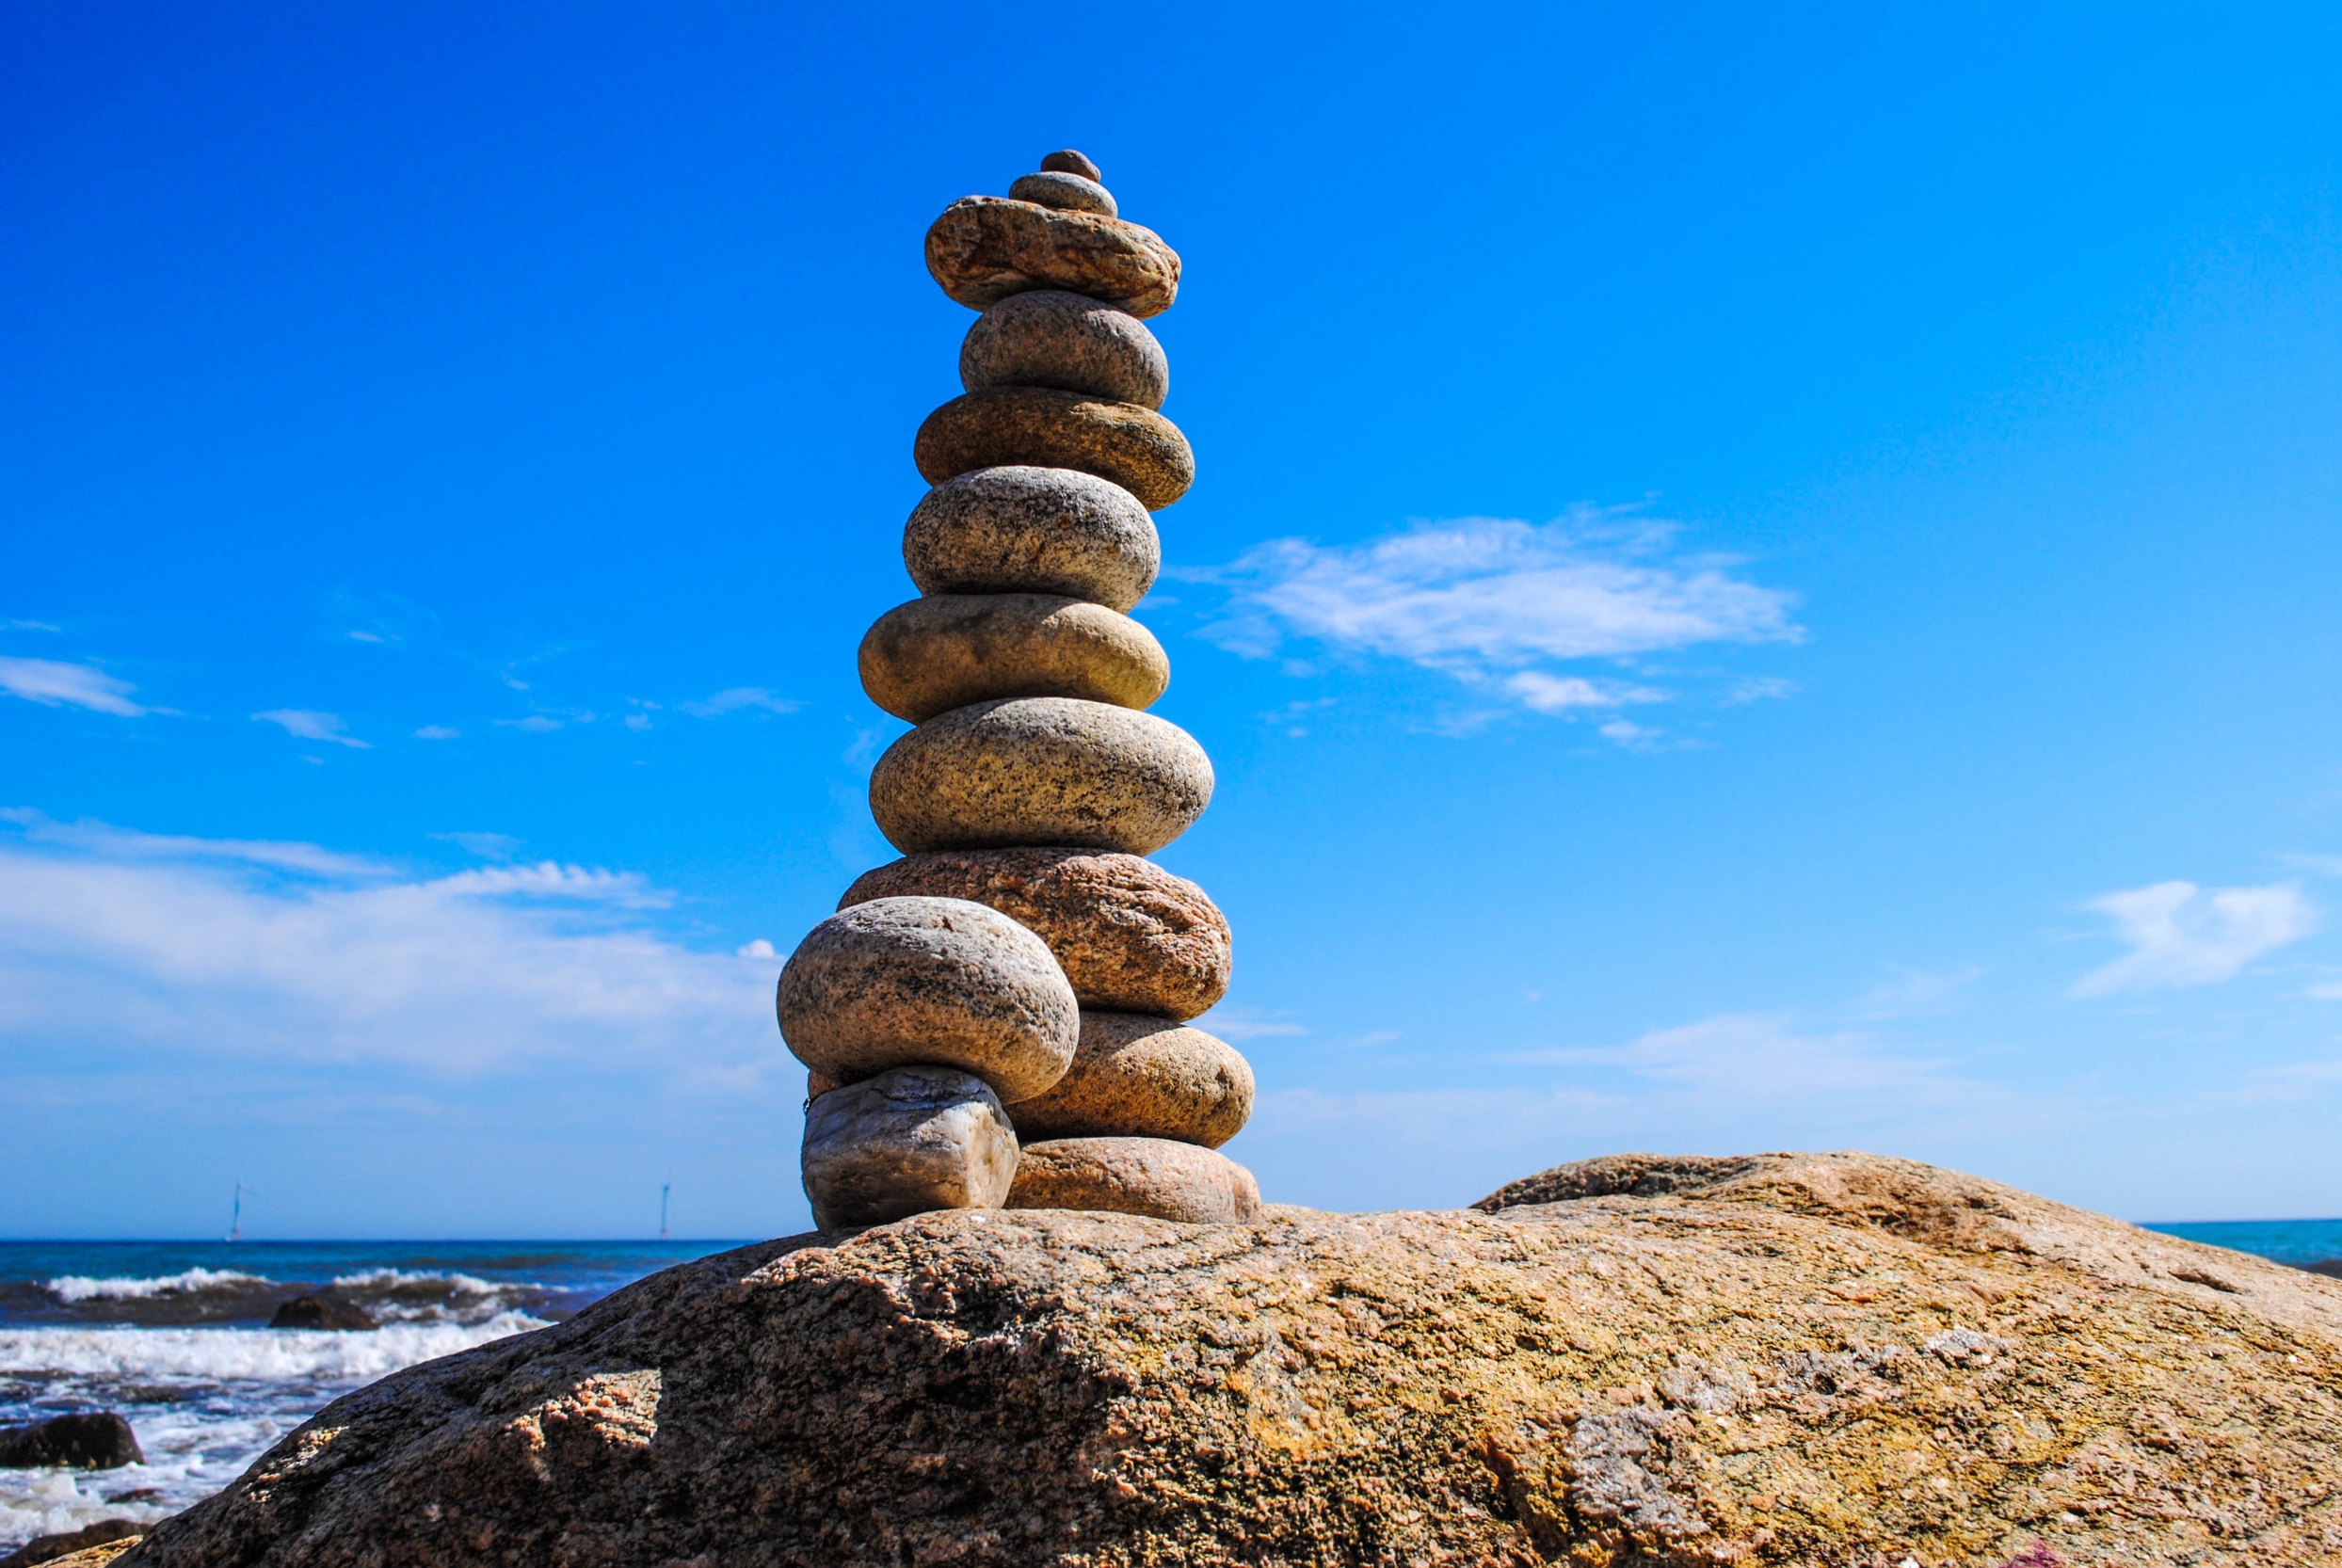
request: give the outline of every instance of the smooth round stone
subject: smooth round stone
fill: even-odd
[[[939,715],[898,739],[875,764],[869,788],[872,809],[882,833],[903,852],[1035,845],[1105,849],[1138,855],[1152,853],[1186,830],[1210,802],[1213,780],[1210,760],[1191,736],[1159,717],[1105,704],[1058,696],[983,702]]]
[[[1011,1190],[1020,1153],[1013,1128],[993,1091],[975,1075],[936,1064],[901,1066],[820,1096],[808,1106],[801,1164],[805,1188],[820,1228],[878,1224],[931,1210],[1001,1207]]]
[[[1067,172],[1095,182],[1103,179],[1098,165],[1077,150],[1066,149],[1051,152],[1040,161],[1039,167],[1043,171]]]
[[[800,1061],[819,1074],[842,1082],[914,1063],[948,1065],[977,1074],[1011,1103],[1050,1088],[1069,1064],[1080,1035],[1078,1003],[1055,959],[1038,936],[986,905],[949,898],[902,897],[876,900],[836,913],[810,931],[785,966],[778,987],[777,1008],[783,1039]]]
[[[1132,493],[1151,512],[1175,504],[1194,481],[1193,453],[1178,426],[1151,408],[1045,387],[995,386],[970,392],[938,408],[921,424],[913,455],[922,475],[934,485],[981,468],[1014,465],[1074,469],[1108,479]]]
[[[1170,680],[1167,655],[1144,625],[1101,605],[1066,597],[1024,594],[928,596],[899,606],[875,622],[860,645],[858,659],[862,686],[874,703],[894,715],[918,723],[950,710],[989,699],[1028,696],[1069,696],[1142,710],[1161,696]]]
[[[926,853],[910,856],[862,874],[841,900],[841,908],[889,895],[964,898],[994,908],[1038,935],[1056,956],[1083,1009],[1083,1048],[1094,1018],[1131,1013],[1179,1020],[1202,1015],[1223,997],[1230,982],[1231,940],[1227,921],[1202,888],[1137,856],[1063,848],[1029,847]]]
[[[1087,297],[1059,290],[1037,290],[1013,296],[989,309],[970,327],[960,352],[959,370],[963,387],[971,392],[993,386],[1017,385],[1049,387],[1159,410],[1168,390],[1168,360],[1157,340],[1136,317]]]
[[[1094,179],[1067,171],[1044,171],[1020,177],[1010,185],[1009,198],[1062,211],[1078,211],[1116,217],[1119,209],[1110,192]]]
[[[1023,1143],[1015,1181],[1004,1207],[1014,1209],[1050,1208],[1117,1212],[1187,1223],[1243,1223],[1257,1218],[1261,1205],[1257,1182],[1249,1171],[1217,1152],[1190,1144],[1146,1137],[1095,1137]]]
[[[1142,318],[1161,313],[1176,300],[1180,266],[1179,256],[1150,230],[1120,219],[1088,212],[1064,211],[1022,200],[977,196],[955,201],[932,225],[925,238],[925,258],[931,275],[953,300],[980,311],[1030,288],[1064,289],[1105,301]]]
[[[1084,1010],[1081,1043],[1071,1068],[1049,1092],[1016,1104],[1012,1116],[1021,1139],[1032,1141],[1125,1135],[1171,1140],[1214,1149],[1239,1132],[1248,1119],[1255,1094],[1254,1075],[1242,1054],[1211,1034],[1159,1017]]]
[[[936,486],[913,511],[906,526],[903,550],[908,574],[923,594],[1026,592],[1060,594],[1127,611],[1144,598],[1160,569],[1160,541],[1153,521],[1137,498],[1113,482],[1071,469],[1006,465],[971,472]]]

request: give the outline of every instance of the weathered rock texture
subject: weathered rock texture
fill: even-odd
[[[880,1224],[934,1208],[998,1208],[1009,1193],[1019,1160],[1019,1142],[997,1097],[982,1080],[953,1067],[916,1065],[896,1068],[817,1096],[808,1110],[802,1160],[804,1183],[818,1224],[829,1226]]]
[[[2342,1561],[2342,1285],[2243,1256],[2156,1236],[1970,1177],[1868,1155],[1771,1156],[1638,1198],[1633,1160],[1579,1166],[1577,1200],[1500,1211],[1348,1216],[1274,1208],[1253,1224],[1195,1227],[1110,1215],[962,1211],[767,1243],[656,1274],[561,1325],[405,1371],[329,1405],[217,1497],[153,1529],[123,1568],[419,1568],[451,1563],[814,1565],[1524,1564],[1990,1568],[2008,1563],[2259,1568]]]
[[[1015,294],[1036,288],[1060,289],[1098,298],[1143,319],[1169,309],[1177,297],[1180,267],[1179,256],[1149,229],[1102,215],[1059,210],[1018,200],[974,195],[954,203],[932,224],[925,240],[925,258],[930,274],[953,300],[981,311]]]
[[[1024,176],[1011,184],[1009,198],[1056,209],[1095,213],[1110,217],[1117,216],[1118,206],[1108,190],[1093,179],[1065,171],[1045,171]]]
[[[951,848],[1058,845],[1148,854],[1178,838],[1208,806],[1214,779],[1209,760],[1192,737],[1163,719],[1106,704],[1058,696],[984,702],[941,714],[898,739],[874,767],[869,794],[874,819],[889,841],[906,853]]]
[[[1105,478],[1130,491],[1151,512],[1174,504],[1194,482],[1194,453],[1178,426],[1151,408],[1051,387],[989,386],[947,402],[928,416],[915,437],[914,458],[921,474],[935,485],[979,469],[1004,466],[1033,466],[1071,469]]]
[[[1012,465],[972,472],[935,487],[914,509],[906,526],[904,554],[908,573],[923,594],[1026,592],[1066,595],[1125,612],[1140,601],[1160,569],[1160,539],[1151,519],[1137,498],[1111,481],[1074,470]]]
[[[1057,1209],[1114,1212],[1193,1224],[1240,1223],[1258,1219],[1261,1206],[1258,1183],[1247,1169],[1211,1149],[1186,1142],[1119,1133],[1108,1136],[1067,1138],[1023,1144],[1006,1207],[1017,1209]]]
[[[1078,1001],[1051,953],[1038,936],[986,905],[946,898],[895,897],[855,905],[823,921],[799,945],[784,968],[777,990],[777,1016],[785,1043],[804,1064],[834,1080],[857,1079],[902,1065],[928,1063],[961,1068],[981,1078],[1009,1102],[1042,1092],[1061,1078],[1079,1042]]]
[[[124,1417],[112,1412],[86,1412],[62,1415],[23,1425],[0,1429],[0,1468],[51,1468],[110,1469],[145,1462],[134,1430]]]
[[[1081,1042],[1067,1073],[1047,1092],[1019,1103],[1014,1116],[1020,1139],[1034,1142],[1130,1133],[1217,1148],[1243,1129],[1254,1103],[1255,1080],[1248,1064],[1231,1046],[1206,1032],[1158,1016],[1083,1010]]]
[[[1014,296],[988,310],[971,326],[964,340],[958,362],[963,388],[970,392],[997,384],[1051,387],[1159,410],[1168,390],[1168,359],[1151,333],[1134,317],[1083,296],[1045,289]]]
[[[841,908],[884,896],[931,896],[965,899],[988,905],[1038,935],[1056,957],[1083,1007],[1183,1019],[1202,1015],[1226,994],[1231,971],[1231,936],[1226,918],[1199,887],[1135,856],[1060,848],[1032,847],[916,854],[863,873],[841,899]]]
[[[1059,596],[1020,594],[928,596],[898,606],[875,621],[859,647],[858,668],[865,692],[880,708],[916,724],[954,708],[994,698],[1045,696],[1068,696],[1144,710],[1163,695],[1170,677],[1168,657],[1152,633],[1139,622],[1096,603]]]

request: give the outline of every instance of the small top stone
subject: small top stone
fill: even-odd
[[[1093,182],[1102,181],[1102,173],[1095,163],[1080,152],[1067,149],[1051,152],[1041,160],[1039,167],[1042,171],[1069,173]]]

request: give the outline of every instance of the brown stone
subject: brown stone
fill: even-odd
[[[156,1527],[126,1568],[436,1568],[463,1563],[875,1565],[1409,1563],[1781,1568],[2076,1564],[2077,1568],[2334,1568],[2342,1529],[2342,1283],[2152,1232],[1952,1172],[1871,1155],[1773,1155],[1644,1197],[1634,1161],[1565,1202],[1483,1212],[1329,1213],[1271,1206],[1250,1224],[1204,1228],[1115,1214],[983,1210],[925,1214],[861,1233],[800,1235],[677,1266],[620,1290],[567,1322],[411,1368],[333,1401],[216,1496]]]
[[[875,622],[860,645],[858,659],[863,689],[881,709],[915,723],[987,698],[1069,696],[1143,710],[1161,696],[1169,680],[1169,662],[1159,643],[1142,624],[1099,604],[1059,596],[988,594],[927,597],[898,606]]]
[[[1057,959],[1083,1009],[1183,1019],[1201,1015],[1222,999],[1230,980],[1231,946],[1228,923],[1202,888],[1137,856],[1066,848],[1032,847],[925,853],[910,856],[866,872],[845,892],[841,908],[889,895],[961,898],[991,906],[1040,936]],[[1085,1043],[1094,1014],[1083,1012]]]
[[[1027,201],[975,196],[955,202],[936,220],[925,239],[927,269],[952,299],[980,311],[1030,288],[1064,289],[1105,301],[1142,318],[1161,313],[1175,302],[1179,276],[1179,257],[1149,229],[1099,214],[1053,209]]]
[[[1102,181],[1102,175],[1098,166],[1084,154],[1075,150],[1066,149],[1051,152],[1040,161],[1039,168],[1045,171],[1067,172],[1093,181]]]
[[[1019,1159],[1019,1140],[990,1086],[970,1073],[945,1066],[910,1065],[889,1070],[819,1096],[807,1109],[802,1158],[803,1182],[817,1223],[826,1227],[882,1224],[935,1209],[998,1208],[1009,1192]]]
[[[1172,1140],[1216,1149],[1243,1128],[1252,1107],[1256,1086],[1250,1066],[1233,1048],[1207,1032],[1157,1016],[1083,1010],[1081,1042],[1072,1065],[1053,1088],[1017,1105],[1012,1115],[1021,1140],[1035,1141],[1129,1135]]]
[[[1058,696],[984,702],[943,713],[898,739],[877,761],[870,784],[871,808],[882,833],[902,852],[1048,844],[1147,855],[1178,838],[1208,806],[1213,783],[1210,761],[1193,737],[1159,717],[1106,704]]]
[[[1005,1206],[1013,1209],[1068,1209],[1120,1213],[1191,1224],[1235,1224],[1255,1220],[1261,1210],[1258,1186],[1249,1170],[1215,1151],[1188,1143],[1146,1137],[1116,1136],[1071,1138],[1022,1144],[1016,1178]]]
[[[959,375],[966,391],[1010,385],[1048,387],[1158,410],[1168,392],[1168,360],[1153,334],[1136,318],[1093,299],[1058,290],[1036,290],[1014,296],[987,311],[968,330],[959,356]]]
[[[1118,210],[1113,195],[1095,180],[1067,171],[1045,171],[1019,177],[1010,187],[1009,198],[1059,210],[1092,213],[1110,217],[1117,216]]]
[[[970,392],[937,408],[922,425],[915,439],[914,457],[922,475],[934,485],[980,469],[1010,465],[1072,469],[1110,480],[1133,494],[1151,512],[1174,504],[1194,482],[1194,456],[1178,426],[1150,408],[1048,387],[995,386]]]
[[[1144,597],[1160,569],[1160,544],[1151,518],[1132,494],[1108,480],[1070,469],[1010,466],[977,471],[936,486],[913,511],[905,530],[904,557],[912,579],[924,594],[1031,592],[1066,595],[1127,612]]]

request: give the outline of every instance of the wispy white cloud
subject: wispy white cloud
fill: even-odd
[[[13,619],[0,624],[8,630],[56,633],[63,630],[57,624],[27,619]]]
[[[47,660],[0,657],[0,691],[46,706],[71,705],[119,716],[139,716],[158,711],[130,700],[136,686],[90,665]]]
[[[2084,975],[2070,990],[2074,998],[2088,998],[2127,991],[2197,986],[2229,982],[2255,958],[2310,936],[2319,928],[2319,913],[2296,882],[2256,887],[2206,889],[2187,881],[2170,881],[2105,895],[2087,905],[2112,920],[2112,936],[2132,949],[2127,954]]]
[[[483,859],[507,862],[523,840],[512,836],[499,833],[475,831],[452,831],[431,834],[434,839],[452,843]]]
[[[798,700],[780,696],[762,687],[735,687],[717,692],[704,700],[681,702],[676,705],[682,712],[699,717],[714,717],[746,709],[754,709],[778,714],[794,713],[803,706]]]
[[[273,710],[252,713],[253,721],[276,724],[297,738],[334,744],[356,749],[372,749],[371,744],[345,733],[345,722],[335,713],[303,710]]]
[[[1540,527],[1518,520],[1471,519],[1427,524],[1352,547],[1326,547],[1298,537],[1274,540],[1251,549],[1227,568],[1181,570],[1179,576],[1219,583],[1231,590],[1226,612],[1204,634],[1246,657],[1269,657],[1290,637],[1314,639],[1344,650],[1404,659],[1477,685],[1489,685],[1536,712],[1558,712],[1663,700],[1665,692],[1556,672],[1554,663],[1645,655],[1710,643],[1794,642],[1803,635],[1790,617],[1789,596],[1738,576],[1730,560],[1676,553],[1672,525],[1587,510]]]
[[[1778,1016],[1726,1014],[1675,1028],[1648,1032],[1622,1046],[1520,1051],[1497,1058],[1511,1064],[1616,1067],[1640,1080],[1737,1101],[1774,1103],[1824,1094],[1840,1097],[1904,1093],[1927,1084],[1940,1095],[1948,1064],[1938,1058],[1888,1049],[1872,1036],[1856,1031],[1809,1032]]]
[[[432,741],[453,740],[460,737],[461,731],[457,728],[436,725],[427,725],[411,731],[411,738]]]
[[[56,822],[37,809],[25,808],[0,808],[0,821],[16,825],[27,842],[70,848],[112,860],[216,860],[344,879],[369,879],[394,875],[394,869],[381,862],[297,841],[214,839],[146,833],[96,821]]]
[[[1263,1014],[1252,1009],[1225,1007],[1213,1010],[1195,1021],[1195,1027],[1232,1041],[1240,1042],[1253,1039],[1306,1035],[1309,1031],[1287,1013]]]

